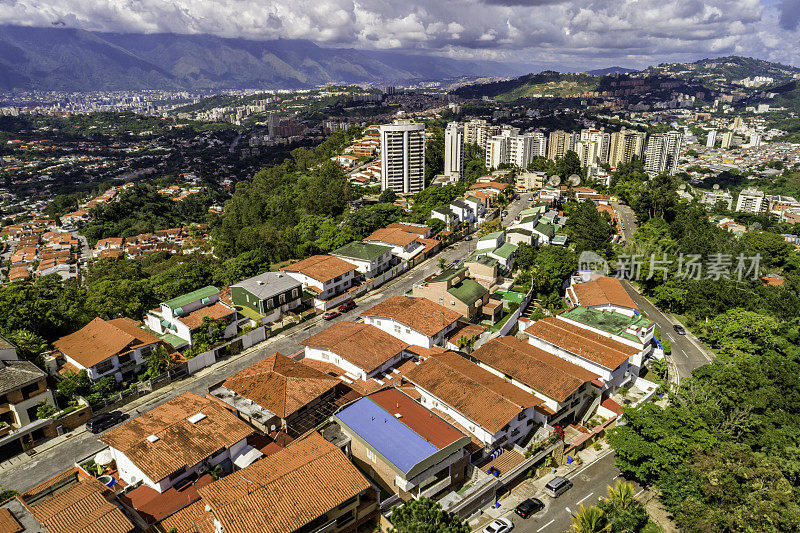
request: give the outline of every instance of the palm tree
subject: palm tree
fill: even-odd
[[[28,330],[14,330],[9,336],[9,340],[14,343],[20,356],[25,359],[36,363],[40,363],[41,355],[47,351],[48,347],[47,342],[40,336]]]
[[[608,493],[608,498],[618,510],[623,511],[625,510],[634,503],[635,499],[632,485],[619,479],[614,487],[610,486],[607,487]]]
[[[599,507],[595,506],[586,507],[581,503],[577,513],[573,515],[573,519],[572,530],[576,533],[607,533],[611,528],[606,523],[605,513]]]

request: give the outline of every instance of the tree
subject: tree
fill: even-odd
[[[497,232],[502,230],[502,224],[500,218],[495,218],[490,220],[486,221],[479,225],[477,234],[479,238],[480,237],[487,235],[491,233]]]
[[[570,239],[574,243],[576,252],[595,251],[607,258],[611,256],[611,238],[614,233],[613,229],[606,219],[599,213],[594,203],[587,199],[579,204],[574,212],[570,214],[565,226]]]
[[[28,330],[15,330],[9,336],[9,340],[16,346],[18,354],[23,358],[34,363],[38,366],[43,367],[42,355],[48,350],[48,344],[42,337]]]
[[[443,257],[440,256],[438,260],[438,268],[442,271],[444,270],[447,263],[447,260]]]
[[[50,417],[57,412],[56,408],[51,404],[45,401],[43,401],[37,404],[37,409],[36,413],[37,419],[45,419]]]
[[[4,489],[0,486],[0,503],[2,503],[10,499],[18,494],[19,494],[18,491],[10,489]]]
[[[67,371],[58,384],[58,390],[61,395],[69,399],[74,398],[77,394],[84,395],[91,391],[92,383],[86,370],[80,370],[79,372]]]
[[[536,256],[536,248],[533,246],[522,242],[518,247],[516,259],[516,265],[523,270],[528,270],[533,267]]]
[[[396,193],[391,189],[386,188],[382,191],[378,199],[379,203],[394,203],[397,197]]]
[[[443,510],[437,501],[424,497],[417,500],[411,500],[403,505],[392,508],[391,520],[394,530],[400,533],[469,533],[470,527],[459,519],[457,515]]]
[[[566,248],[558,246],[544,246],[537,252],[535,263],[531,270],[531,276],[532,284],[536,291],[541,294],[547,294],[559,291],[562,284],[577,268],[577,257],[575,253]]]
[[[156,349],[151,352],[146,358],[147,374],[150,378],[163,374],[169,367],[171,363],[170,355],[165,346],[161,344],[159,344]]]
[[[556,172],[565,180],[570,176],[574,174],[581,176],[583,176],[582,168],[579,156],[576,152],[570,150],[565,153],[564,157],[556,161]]]
[[[606,522],[605,514],[598,506],[592,506],[586,507],[581,503],[578,511],[573,516],[572,532],[581,533],[604,533],[609,531],[610,529]]]
[[[648,522],[648,515],[642,504],[634,496],[632,485],[619,479],[614,487],[608,486],[608,497],[600,500],[597,506],[604,512],[610,533],[634,533],[642,531]]]

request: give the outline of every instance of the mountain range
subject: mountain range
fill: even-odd
[[[251,88],[307,88],[329,83],[392,82],[477,76],[511,76],[523,73],[518,66],[489,61],[472,61],[385,51],[364,51],[352,49],[323,48],[308,40],[271,40],[263,41],[198,34],[133,34],[92,32],[78,29],[0,25],[0,90],[23,89],[78,91],[156,89],[187,89],[191,90]]]

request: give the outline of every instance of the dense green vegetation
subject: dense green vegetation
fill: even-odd
[[[415,500],[411,500],[400,506],[393,507],[390,519],[394,530],[398,533],[469,533],[470,527],[459,520],[457,516],[442,509],[440,505],[434,500],[425,497]]]
[[[521,98],[530,97],[535,94],[548,94],[559,96],[598,90],[604,77],[585,74],[560,73],[553,71],[544,71],[537,74],[529,74],[512,80],[465,86],[458,89],[454,93],[466,98],[479,98],[485,95],[503,101],[511,101]]]

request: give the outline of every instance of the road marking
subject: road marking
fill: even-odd
[[[634,497],[634,498],[638,498],[638,496],[642,494],[645,490],[646,489],[641,489]]]
[[[555,522],[554,518],[553,520],[552,520],[537,530],[537,533],[539,533],[549,526]]]
[[[572,512],[571,509],[569,507],[565,507],[565,509],[571,516]]]
[[[592,492],[577,502],[577,504],[581,504],[584,501],[590,497],[595,493]]]
[[[617,480],[615,479],[619,478],[620,475],[619,474],[615,476],[611,479],[613,480]]]
[[[585,470],[596,464],[599,460],[614,452],[612,448],[604,452],[596,457],[594,461],[588,464],[579,470],[570,475],[564,476],[569,479],[573,479]]]

